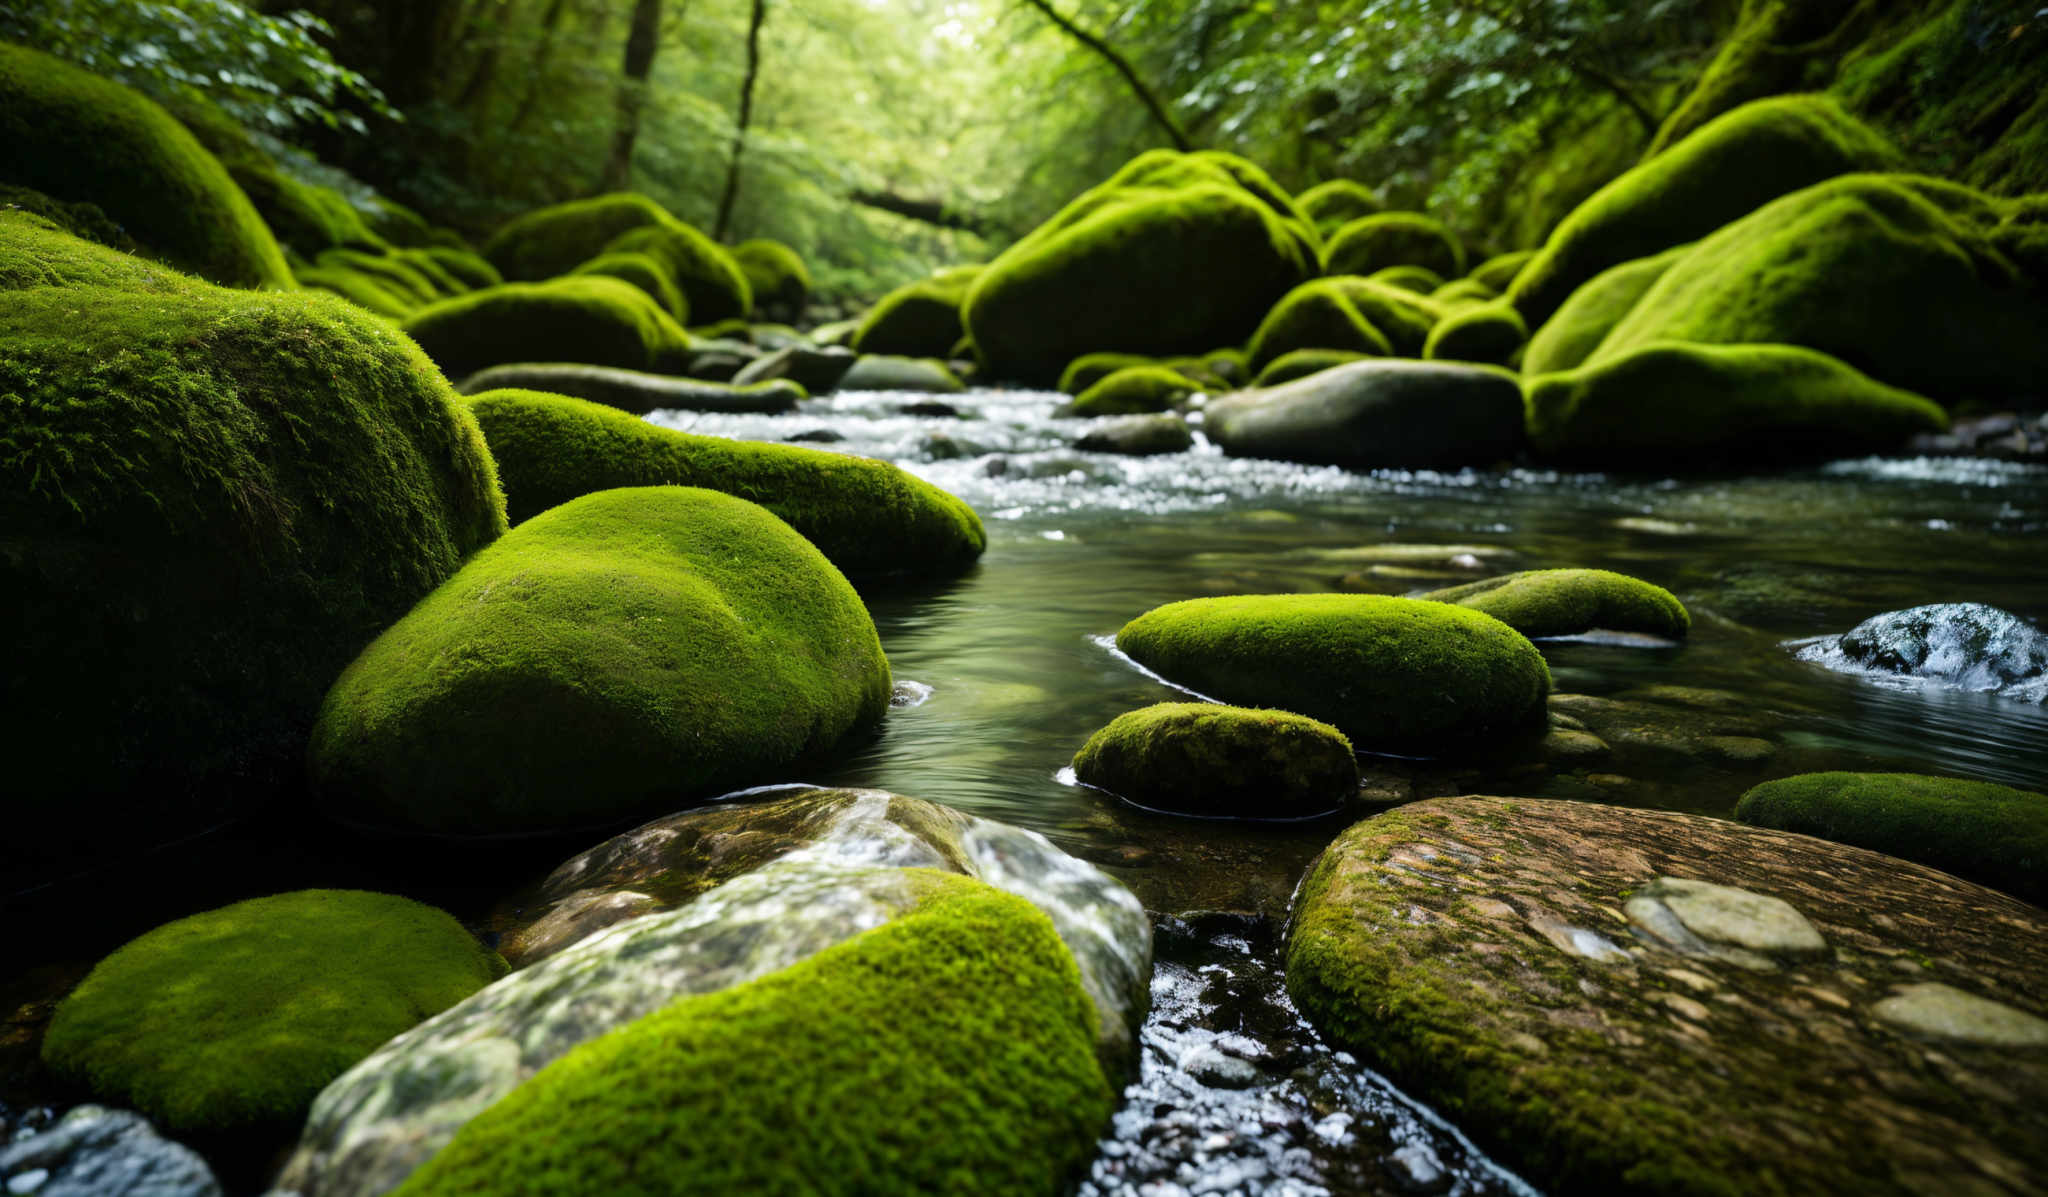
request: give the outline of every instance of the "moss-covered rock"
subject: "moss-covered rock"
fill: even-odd
[[[944,358],[965,334],[959,311],[969,289],[982,270],[978,265],[944,269],[929,277],[895,289],[876,303],[863,318],[850,345],[858,353]]]
[[[533,210],[501,226],[481,248],[484,255],[508,282],[532,282],[559,276],[600,255],[624,232],[671,223],[674,218],[656,200],[631,192],[608,194]]]
[[[838,389],[844,391],[894,391],[939,394],[956,394],[967,390],[965,385],[946,363],[935,359],[873,354],[859,355],[839,378]]]
[[[0,183],[0,210],[26,213],[39,218],[48,225],[78,238],[130,254],[142,254],[142,247],[99,207],[89,202],[65,202],[30,188]],[[0,288],[7,287],[5,281],[0,279]]]
[[[812,284],[810,273],[801,256],[790,246],[772,239],[758,238],[741,242],[730,249],[730,254],[747,278],[756,307],[784,320],[801,320]]]
[[[1451,280],[1430,292],[1429,298],[1448,312],[1454,308],[1483,303],[1498,298],[1497,292],[1482,283],[1470,278]]]
[[[1260,389],[1276,387],[1334,367],[1365,359],[1367,355],[1353,351],[1322,349],[1300,349],[1290,351],[1273,359],[1257,375],[1253,385]]]
[[[1131,621],[1118,632],[1117,646],[1138,662],[1189,688],[1225,701],[1290,710],[1334,725],[1361,748],[1430,753],[1485,744],[1490,740],[1540,727],[1551,677],[1541,656],[1527,639],[1491,616],[1444,604],[1368,595],[1299,594],[1208,598],[1169,603]]]
[[[1359,773],[1350,742],[1333,726],[1285,711],[1251,709],[1204,703],[1161,703],[1122,715],[1094,734],[1072,760],[1077,780],[1146,807],[1198,815],[1286,818],[1310,817],[1335,811],[1357,798]]]
[[[414,306],[429,305],[444,297],[444,292],[427,271],[395,255],[347,249],[331,249],[321,253],[315,262],[317,268],[330,271],[345,271],[370,279],[386,291],[398,296]]]
[[[478,289],[499,285],[505,281],[495,267],[480,255],[469,249],[436,245],[414,251],[434,260],[448,273],[453,276],[467,289]]]
[[[1077,396],[1113,374],[1126,369],[1152,367],[1174,371],[1195,384],[1199,389],[1224,390],[1243,379],[1241,357],[1233,364],[1222,351],[1210,355],[1158,358],[1145,355],[1108,352],[1086,354],[1070,362],[1060,376],[1057,389],[1067,394]],[[1234,368],[1239,371],[1235,379],[1225,376]]]
[[[1656,343],[1627,354],[1601,358],[1579,369],[1526,380],[1529,441],[1541,456],[1554,461],[1622,469],[1655,470],[1706,464],[1745,464],[1820,456],[1842,456],[1895,448],[1916,432],[1944,430],[1948,421],[1941,408],[1923,397],[1879,383],[1824,354],[1783,344],[1726,346]]]
[[[1497,294],[1508,290],[1516,278],[1527,265],[1536,258],[1538,251],[1533,249],[1512,251],[1488,259],[1473,269],[1468,278],[1485,286]]]
[[[1367,276],[1370,280],[1425,296],[1433,296],[1436,291],[1445,285],[1445,278],[1438,273],[1423,266],[1406,264],[1386,267]]]
[[[1512,457],[1522,443],[1524,415],[1521,391],[1512,373],[1492,368],[1458,364],[1384,360],[1364,360],[1327,369],[1271,389],[1239,392],[1208,406],[1205,427],[1208,437],[1229,454],[1338,465],[1356,468],[1431,468],[1492,464]]]
[[[23,46],[0,43],[0,160],[5,160],[5,181],[66,202],[95,204],[154,256],[183,271],[229,286],[287,289],[293,284],[283,252],[259,215],[216,158],[164,110],[135,91]]]
[[[391,245],[408,248],[426,248],[436,244],[436,233],[428,221],[417,211],[387,196],[380,195],[373,198],[364,214],[374,233]]]
[[[1392,266],[1417,266],[1429,270],[1440,279],[1464,275],[1465,255],[1461,242],[1438,220],[1416,212],[1384,212],[1356,219],[1342,226],[1330,239],[1325,256],[1327,274],[1368,276]]]
[[[606,252],[644,252],[666,263],[684,297],[692,320],[710,324],[731,320],[744,323],[754,307],[751,287],[743,271],[725,249],[691,226],[672,220],[664,224],[644,227],[624,233],[606,246]]]
[[[1083,451],[1116,453],[1133,456],[1145,456],[1183,452],[1192,447],[1193,435],[1185,420],[1175,414],[1148,414],[1113,418],[1092,427],[1076,439],[1075,447]]]
[[[1083,391],[1071,404],[1071,413],[1080,416],[1130,415],[1168,411],[1202,389],[1199,384],[1177,371],[1160,366],[1137,366],[1118,370],[1106,376]]]
[[[1522,373],[1532,376],[1576,369],[1590,358],[1615,325],[1621,322],[1661,276],[1689,252],[1691,245],[1676,246],[1660,254],[1610,267],[1577,288],[1545,323],[1531,335],[1522,363]]]
[[[296,270],[294,277],[300,287],[325,292],[339,297],[360,308],[391,320],[402,321],[422,305],[409,294],[393,289],[382,280],[345,267],[315,267]]]
[[[34,871],[136,840],[191,833],[294,788],[308,728],[326,686],[359,648],[505,528],[495,471],[475,424],[429,361],[387,325],[326,297],[235,292],[207,286],[150,263],[37,227],[33,217],[0,215],[0,283],[12,288],[0,303],[0,454],[8,484],[0,510],[0,616],[13,631],[0,742],[11,769],[5,874],[26,884]]]
[[[1899,157],[1883,138],[1847,114],[1834,101],[1818,96],[1788,96],[1754,102],[1724,114],[1602,188],[1561,222],[1536,257],[1517,276],[1507,295],[1532,328],[1540,327],[1579,286],[1604,270],[1699,238],[1778,197],[1839,174],[1896,167]]]
[[[504,389],[539,391],[582,399],[641,416],[660,410],[777,414],[793,411],[809,395],[803,386],[785,378],[756,383],[724,383],[584,364],[542,362],[496,366],[468,376],[460,386],[464,395]]]
[[[615,252],[601,254],[576,268],[572,274],[606,276],[630,283],[648,294],[680,325],[687,325],[689,310],[685,299],[664,261],[644,252]]]
[[[1686,638],[1690,627],[1689,612],[1675,596],[1661,587],[1612,571],[1572,568],[1524,571],[1434,591],[1418,596],[1427,600],[1453,603],[1491,615],[1531,638],[1575,635],[1597,629],[1642,633],[1676,639]]]
[[[2012,894],[2040,906],[2048,901],[2048,795],[1986,782],[1915,774],[1829,772],[1798,775],[1767,782],[1744,793],[1733,814],[1741,822],[1851,844],[1932,867]]]
[[[346,822],[452,836],[532,833],[596,824],[770,779],[876,720],[886,708],[891,678],[872,622],[854,589],[818,550],[771,513],[744,500],[702,489],[659,486],[608,490],[578,498],[531,518],[491,546],[367,647],[330,690],[311,738],[309,770],[319,806]]]
[[[1314,186],[1295,197],[1296,205],[1327,239],[1346,223],[1384,211],[1384,205],[1372,191],[1363,185],[1349,179],[1332,179]]]
[[[513,520],[522,521],[586,493],[621,487],[680,485],[721,491],[762,505],[816,545],[841,570],[855,576],[956,569],[973,561],[985,549],[985,532],[978,516],[959,499],[885,462],[812,449],[693,435],[667,429],[597,404],[532,391],[498,390],[475,395],[469,402],[498,463]]]
[[[451,378],[460,379],[491,365],[530,361],[581,363],[657,372],[679,372],[690,363],[691,343],[682,328],[643,290],[612,277],[586,276],[554,279],[540,283],[510,283],[465,294],[420,309],[405,320],[402,327]]]
[[[247,130],[211,101],[191,91],[165,103],[166,109],[217,159],[248,198],[279,242],[309,259],[331,248],[349,248],[379,254],[389,246],[375,233],[349,199],[334,188],[306,182],[288,173],[271,153],[258,146]]]
[[[294,1127],[322,1088],[385,1041],[504,975],[507,966],[446,913],[403,898],[359,891],[307,890],[246,901],[160,926],[104,958],[55,1011],[42,1045],[43,1059],[58,1075],[105,1101],[133,1107],[172,1133]]]
[[[1425,296],[1363,278],[1342,276],[1315,280],[1296,287],[1275,304],[1252,335],[1247,348],[1249,364],[1257,371],[1279,356],[1296,349],[1339,349],[1374,356],[1419,356],[1443,310]]]
[[[1448,314],[1433,327],[1424,348],[1423,357],[1428,360],[1468,362],[1505,366],[1510,364],[1528,341],[1528,332],[1520,316],[1513,307],[1504,303],[1489,303],[1468,306]]]

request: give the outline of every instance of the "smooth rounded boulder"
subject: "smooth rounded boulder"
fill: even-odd
[[[691,342],[684,330],[652,297],[633,284],[611,277],[585,274],[535,283],[512,283],[470,292],[411,312],[401,326],[451,378],[459,380],[491,366],[525,362],[566,362],[666,373],[681,372],[690,362]]]
[[[1283,354],[1298,349],[1336,349],[1374,356],[1420,356],[1433,325],[1444,315],[1443,309],[1425,296],[1381,282],[1347,275],[1314,280],[1292,289],[1265,315],[1247,343],[1248,365],[1258,371]]]
[[[1465,254],[1462,245],[1440,221],[1416,212],[1382,212],[1361,217],[1343,225],[1331,235],[1325,256],[1326,272],[1333,275],[1371,275],[1387,268],[1407,266],[1420,267],[1443,279],[1460,277],[1464,272]]]
[[[1162,366],[1134,366],[1115,371],[1090,385],[1077,396],[1070,407],[1071,414],[1079,416],[1131,415],[1167,412],[1202,391],[1200,384],[1177,370]]]
[[[1552,316],[1528,339],[1520,371],[1529,376],[1561,372],[1579,367],[1597,351],[1602,342],[1664,273],[1691,250],[1689,243],[1656,255],[1610,267],[1574,290]]]
[[[787,379],[725,383],[651,373],[647,371],[569,362],[522,362],[486,368],[462,379],[459,390],[470,396],[506,389],[539,391],[578,398],[639,416],[661,411],[780,414],[793,411],[808,395],[804,386]]]
[[[1524,415],[1521,389],[1513,375],[1498,369],[1460,364],[1368,359],[1330,367],[1276,387],[1239,393],[1210,405],[1206,413],[1205,434],[1229,454],[1361,468],[1420,468],[1491,464],[1512,457],[1522,442]]]
[[[1204,703],[1162,703],[1123,714],[1092,735],[1072,760],[1076,779],[1148,808],[1198,815],[1274,819],[1313,817],[1340,809],[1357,798],[1360,775],[1351,744],[1336,727],[1282,710],[1252,709]]]
[[[1685,639],[1690,629],[1690,615],[1682,603],[1666,589],[1616,572],[1591,569],[1554,569],[1524,571],[1430,592],[1419,597],[1432,601],[1452,603],[1489,614],[1531,638],[1571,636],[1599,629],[1647,634],[1671,639]]]
[[[870,309],[854,332],[851,347],[858,353],[933,358],[945,358],[964,334],[960,311],[963,300],[982,268],[978,266],[961,266],[945,269],[889,292]]]
[[[2048,636],[2014,613],[1979,603],[1943,603],[1883,613],[1868,618],[1843,635],[1821,637],[1798,645],[1797,656],[1802,660],[1894,685],[1910,681],[1947,688],[1991,693],[2023,701],[2048,702]]]

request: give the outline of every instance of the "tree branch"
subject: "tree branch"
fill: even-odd
[[[1160,127],[1165,131],[1175,148],[1183,152],[1191,151],[1194,147],[1190,140],[1125,58],[1105,42],[1076,25],[1052,7],[1049,0],[1026,0],[1063,31],[1109,63],[1114,67]]]
[[[991,221],[983,215],[950,206],[941,201],[918,199],[887,191],[857,190],[848,196],[854,203],[931,225],[985,235],[992,231]]]

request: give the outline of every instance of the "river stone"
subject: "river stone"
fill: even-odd
[[[777,414],[792,411],[807,395],[803,388],[786,380],[742,386],[691,378],[681,378],[619,368],[568,363],[531,363],[494,366],[468,376],[458,389],[467,396],[498,389],[535,390],[585,399],[640,415],[660,410]]]
[[[837,389],[841,391],[889,391],[896,392],[961,393],[967,389],[946,365],[935,360],[871,354],[860,355],[839,380]]]
[[[1927,680],[1948,688],[1986,692],[2037,703],[2048,701],[2048,636],[2014,614],[1981,603],[1928,605],[1874,616],[1840,637],[1826,637],[1801,646],[1797,657],[1838,671]]]
[[[449,1142],[465,1123],[568,1050],[687,996],[722,990],[777,972],[917,907],[924,893],[912,868],[969,875],[1029,900],[1047,914],[1079,964],[1081,979],[1099,1014],[1097,1049],[1107,1068],[1124,1068],[1149,997],[1151,926],[1136,898],[1108,875],[1061,852],[1039,834],[876,790],[807,790],[765,802],[714,806],[646,824],[567,862],[539,888],[532,904],[540,919],[508,937],[533,963],[383,1046],[323,1091],[277,1187],[312,1197],[384,1194]],[[613,903],[664,908],[570,940],[619,912]]]
[[[33,1194],[37,1197],[218,1197],[223,1192],[204,1160],[189,1148],[159,1136],[148,1121],[135,1112],[82,1104],[69,1112],[52,1127],[0,1147],[0,1182],[9,1194]]]
[[[1161,413],[1113,418],[1091,428],[1076,440],[1076,447],[1084,451],[1115,453],[1138,456],[1174,453],[1190,449],[1194,439],[1185,421],[1177,415]]]
[[[1488,464],[1512,457],[1522,440],[1524,413],[1521,390],[1513,374],[1485,367],[1372,358],[1330,368],[1277,387],[1241,392],[1208,407],[1204,432],[1229,454],[1362,468],[1414,468]]]
[[[817,347],[803,344],[783,347],[746,365],[733,378],[733,385],[742,386],[782,379],[793,381],[811,394],[818,395],[833,391],[856,359],[852,351],[840,346]]]
[[[1877,1018],[1907,1031],[1966,1043],[2003,1048],[2037,1048],[2048,1046],[2048,1021],[1999,1002],[1991,1001],[1938,982],[1902,985],[1894,995],[1879,1002],[1871,1010]]]
[[[1555,1192],[1722,1194],[2028,1192],[2048,1167],[2048,1054],[1944,1038],[1937,1053],[1884,1018],[1897,987],[1940,984],[2033,1017],[2048,1011],[2048,912],[1946,874],[1845,845],[1698,816],[1561,801],[1465,797],[1415,803],[1355,825],[1332,843],[1301,885],[1287,957],[1288,989],[1303,1013],[1328,1037],[1473,1133],[1536,1184]],[[1646,893],[1714,935],[1731,932],[1700,909],[1701,882],[1789,904],[1827,945],[1825,954],[1787,957],[1759,969],[1722,953],[1677,950],[1633,923],[1623,904]],[[1706,908],[1773,906],[1717,897]],[[1748,943],[1803,940],[1783,934]]]
[[[1720,945],[1765,957],[1795,957],[1825,954],[1826,941],[1802,913],[1782,899],[1734,887],[1672,877],[1662,877],[1634,892],[1624,907],[1631,923],[1657,938],[1667,912],[1687,932],[1710,945]]]

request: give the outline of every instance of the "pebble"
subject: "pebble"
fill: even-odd
[[[1876,1003],[1871,1012],[1880,1020],[1907,1031],[1975,1045],[2011,1048],[2048,1047],[2048,1021],[2003,1003],[1983,998],[1945,984],[1929,982],[1900,986],[1893,995]]]

